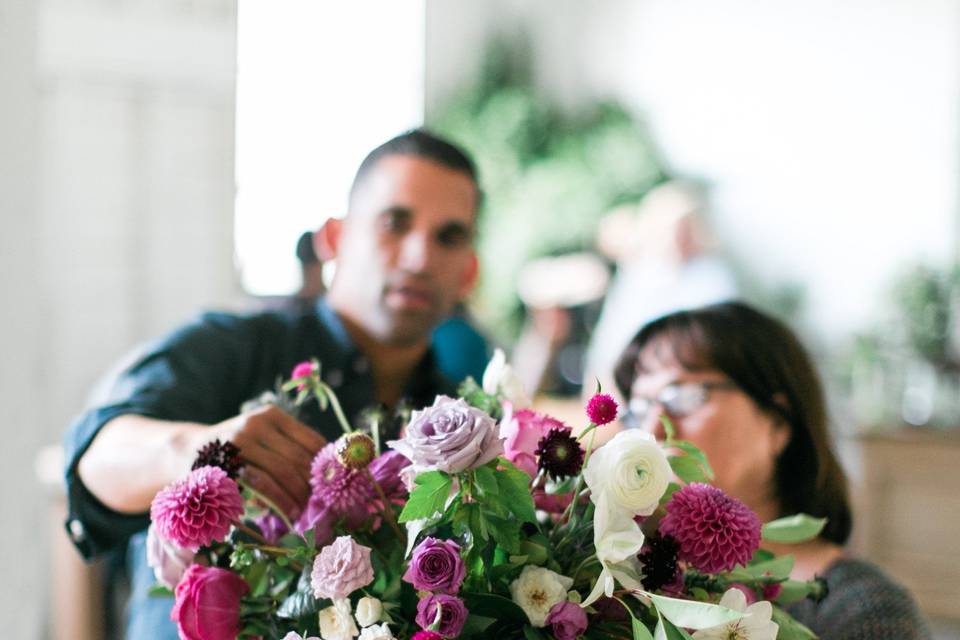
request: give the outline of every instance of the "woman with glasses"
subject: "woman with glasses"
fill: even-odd
[[[768,544],[769,550],[795,556],[794,578],[810,579],[817,575],[825,578],[830,593],[818,604],[806,600],[787,609],[822,638],[865,639],[897,639],[930,638],[928,630],[910,595],[873,565],[846,557],[842,548],[849,536],[852,522],[845,475],[833,451],[829,436],[825,401],[819,378],[803,346],[784,324],[744,304],[731,302],[666,315],[644,326],[621,356],[614,375],[618,388],[629,401],[626,426],[645,429],[663,439],[662,415],[672,422],[678,439],[688,440],[706,453],[715,473],[715,485],[750,506],[764,522],[799,512],[829,519],[818,540],[782,548]]]

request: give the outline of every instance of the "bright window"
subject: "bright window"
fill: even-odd
[[[304,231],[316,229],[326,218],[344,214],[350,181],[364,154],[393,135],[422,123],[424,98],[424,1],[354,0],[348,3],[307,2],[300,0],[241,3],[238,18],[236,255],[244,289],[254,295],[278,295],[293,292],[299,284],[299,270],[294,251],[297,239]]]

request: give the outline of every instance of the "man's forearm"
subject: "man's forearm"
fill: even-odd
[[[166,485],[185,476],[189,470],[202,439],[214,436],[206,426],[194,423],[163,421],[136,415],[124,415],[113,419],[102,428],[78,462],[78,475],[87,489],[109,508],[122,513],[141,513],[147,511],[155,494]]]

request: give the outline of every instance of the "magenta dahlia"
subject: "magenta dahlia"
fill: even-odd
[[[151,504],[150,515],[161,536],[182,547],[195,552],[201,547],[225,538],[232,524],[243,515],[243,503],[238,486],[223,469],[211,466],[204,466],[191,472],[186,479],[176,482],[157,493]]]
[[[548,434],[541,439],[535,452],[539,460],[539,468],[555,479],[575,476],[580,472],[584,459],[584,452],[569,428],[563,427],[561,428],[552,428]]]
[[[590,399],[586,408],[586,414],[592,423],[599,426],[612,422],[617,416],[618,406],[615,400],[609,394],[597,393]]]
[[[701,483],[692,483],[675,492],[665,507],[667,514],[659,524],[660,534],[673,536],[680,547],[679,557],[700,571],[710,573],[730,570],[737,565],[745,565],[759,546],[761,530],[761,521],[746,505],[715,487]]]

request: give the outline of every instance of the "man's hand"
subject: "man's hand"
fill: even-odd
[[[309,427],[275,406],[269,405],[227,420],[199,434],[205,442],[217,438],[230,441],[240,449],[240,456],[245,465],[240,475],[243,481],[272,501],[292,519],[297,519],[310,496],[310,468],[313,457],[328,442]]]

